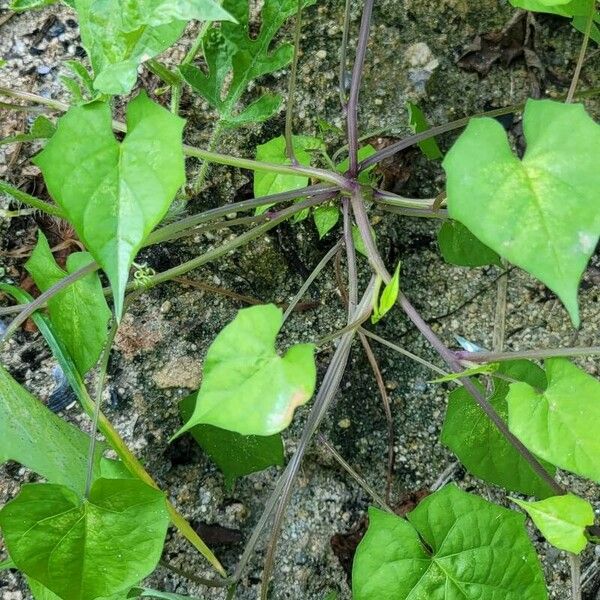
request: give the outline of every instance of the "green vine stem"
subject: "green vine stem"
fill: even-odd
[[[329,200],[336,193],[328,191],[280,211],[276,217],[242,234],[230,241],[196,258],[181,264],[167,271],[148,277],[145,282],[144,289],[149,289],[161,283],[175,278],[216,259],[257,238],[287,219],[306,208],[312,207]],[[45,306],[48,300],[71,284],[100,267],[93,262],[64,278],[47,290],[37,298],[26,304],[10,308],[13,313],[15,309],[19,309],[18,314],[8,326],[0,340],[0,346],[10,339],[22,324],[39,309]],[[133,291],[139,289],[139,282],[133,281],[127,285],[127,291]],[[105,295],[111,295],[111,287],[103,289]],[[229,225],[225,221],[224,226]],[[9,314],[8,310],[3,314]]]
[[[58,361],[69,383],[76,395],[84,411],[89,417],[93,417],[94,411],[94,404],[71,358],[55,335],[51,324],[47,318],[37,311],[32,316],[36,325],[44,337],[53,354]],[[154,480],[127,446],[121,436],[104,414],[100,411],[98,415],[98,428],[115,451],[127,469],[134,475],[147,484],[155,488],[160,489]],[[171,521],[181,533],[209,562],[221,576],[226,577],[226,572],[216,557],[187,521],[177,510],[171,502],[167,500],[167,506]],[[30,296],[18,288],[5,284],[0,284],[0,290],[12,296],[19,302],[26,302],[33,303]]]
[[[94,459],[97,442],[97,434],[102,396],[104,389],[111,349],[118,329],[118,321],[113,317],[112,324],[98,364],[97,373],[96,391],[94,401],[94,406],[92,420],[92,424],[90,430],[90,440],[87,459],[85,491],[85,497],[88,499],[93,480],[93,475]],[[124,303],[124,309],[128,306],[127,297]]]
[[[192,196],[199,194],[202,190],[209,170],[210,162],[207,160],[203,160],[196,180],[192,183],[189,195]],[[215,125],[208,144],[208,151],[213,152],[216,148],[223,131],[223,126],[220,121]]]
[[[347,185],[347,181],[342,175],[318,168],[270,163],[237,157],[197,148],[183,144],[183,151],[185,155],[195,157],[207,161],[248,170],[261,170],[288,175],[302,175],[332,184],[345,189]],[[32,93],[19,91],[0,86],[0,95],[17,98],[42,104],[61,112],[67,112],[70,106],[62,102],[42,97]],[[126,127],[124,123],[113,120],[113,129],[126,133]]]
[[[504,107],[466,117],[441,125],[433,127],[423,132],[409,136],[376,152],[359,163],[358,171],[360,172],[403,150],[420,142],[451,131],[465,127],[472,118],[489,117],[493,118],[520,111],[524,108],[525,101],[511,106]],[[576,93],[575,97],[582,99],[593,97],[600,94],[600,88],[591,88],[591,89]],[[566,99],[566,95],[561,95],[557,99]]]
[[[2,180],[0,180],[0,193],[6,194],[14,198],[18,201],[55,217],[64,218],[64,214],[61,208],[56,205],[48,203],[17,188]]]
[[[4,333],[0,338],[0,347],[7,342],[23,323],[39,309],[43,307],[47,301],[63,289],[67,287],[76,281],[97,270],[98,266],[94,261],[84,267],[70,274],[56,284],[49,288],[39,296],[31,300],[15,318],[11,322],[7,327]]]
[[[454,352],[454,356],[459,360],[474,363],[501,362],[522,359],[527,359],[538,360],[556,357],[582,357],[600,355],[600,346],[590,346],[586,347],[578,347],[556,348],[498,352],[480,352],[458,351]]]
[[[297,72],[299,56],[301,31],[302,27],[302,0],[297,0],[297,10],[295,18],[294,37],[293,47],[294,49],[288,87],[287,100],[284,136],[285,134],[286,154],[291,163],[295,165],[298,164],[293,145],[293,113],[297,76]]]
[[[319,184],[299,189],[224,205],[185,218],[160,228],[151,233],[144,244],[148,246],[174,239],[178,233],[190,229],[207,222],[230,214],[253,209],[262,206],[276,204],[305,197],[311,197],[336,191],[338,188],[325,184]]]
[[[435,372],[443,376],[447,376],[449,373],[423,358],[407,350],[368,330],[361,327],[358,331],[367,337],[401,354]]]
[[[207,263],[212,261],[261,236],[295,214],[307,208],[319,205],[329,199],[334,192],[326,195],[317,196],[295,204],[281,211],[269,221],[247,231],[219,247],[210,250],[204,254],[165,271],[149,277],[147,287],[149,288],[182,275]],[[129,283],[126,291],[133,291],[136,287],[135,283]]]
[[[190,64],[200,51],[206,33],[212,24],[212,22],[208,21],[203,23],[199,32],[196,38],[181,62],[181,65]],[[171,87],[171,112],[174,114],[178,114],[180,105],[183,84],[181,80],[180,80]]]
[[[589,5],[589,12],[586,17],[586,25],[578,59],[571,83],[568,92],[565,102],[570,103],[573,101],[581,72],[583,66],[592,28],[594,21],[594,17],[596,10],[596,0],[590,0]]]
[[[538,460],[520,440],[510,432],[506,423],[497,413],[491,404],[479,391],[468,377],[462,377],[458,379],[499,431],[529,464],[538,476],[550,486],[558,496],[567,493],[543,467]],[[387,283],[391,280],[391,276],[385,266],[372,237],[370,231],[370,226],[358,186],[352,197],[352,206],[358,228],[374,271]],[[446,347],[412,305],[402,291],[398,294],[398,302],[408,317],[446,363],[453,372],[460,372],[462,368],[460,361],[454,353]]]

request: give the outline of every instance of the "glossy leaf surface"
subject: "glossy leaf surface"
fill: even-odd
[[[86,468],[89,443],[89,436],[51,412],[47,407],[14,380],[4,368],[0,365],[0,463],[10,460],[15,460],[53,483],[62,484],[81,494],[85,488]],[[105,447],[103,443],[99,443],[95,463],[96,474],[98,472],[100,456]]]
[[[537,502],[528,502],[513,498],[512,500],[527,512],[544,536],[550,543],[558,548],[578,555],[587,546],[587,539],[585,535],[585,529],[594,523],[594,511],[590,503],[570,493],[564,495],[551,497]]]
[[[313,344],[298,344],[288,349],[284,356],[277,354],[274,344],[282,322],[282,311],[273,304],[250,307],[240,310],[236,318],[223,329],[209,348],[204,365],[203,379],[192,416],[177,435],[199,424],[207,424],[245,435],[273,435],[285,429],[291,421],[295,409],[308,401],[313,394],[316,382],[316,373]]]
[[[191,87],[200,94],[218,111],[221,121],[225,127],[235,127],[248,122],[261,122],[272,116],[279,109],[282,99],[279,95],[264,94],[247,107],[239,105],[251,81],[285,67],[292,61],[294,47],[288,43],[277,43],[273,41],[282,26],[298,9],[298,0],[266,0],[260,13],[261,26],[257,35],[250,35],[249,12],[249,0],[225,0],[222,5],[238,22],[223,22],[219,28],[211,28],[203,39],[203,52],[208,70],[207,74],[193,65],[185,65],[180,68],[182,76]],[[303,7],[313,4],[315,0],[302,0]]]
[[[426,498],[404,519],[374,508],[369,508],[369,527],[357,550],[353,563],[352,584],[354,600],[409,600],[415,599],[456,600],[545,600],[547,596],[542,572],[537,555],[526,533],[523,515],[488,502],[479,497],[463,492],[451,483]]]
[[[509,413],[509,428],[534,454],[559,467],[600,483],[600,438],[592,424],[600,422],[600,382],[564,358],[555,358],[545,361],[548,386],[542,393],[527,383],[512,383],[507,397]]]
[[[256,472],[261,471],[271,466],[282,466],[284,461],[283,442],[281,434],[277,434],[269,436],[246,436],[209,425],[200,424],[193,427],[189,432],[206,453],[215,463],[223,473],[226,487],[231,490],[237,478]],[[180,410],[182,418],[185,422],[192,416],[196,401],[196,395],[191,395],[180,402]]]
[[[501,261],[499,255],[477,239],[462,223],[452,220],[447,220],[442,225],[438,233],[438,242],[442,256],[447,263],[459,266],[470,267],[477,267],[489,265],[494,265],[501,266]]]
[[[498,485],[508,490],[544,498],[553,495],[553,490],[533,470],[530,466],[496,428],[465,388],[461,387],[450,393],[447,411],[441,434],[441,442],[452,450],[469,472],[489,483]],[[513,361],[515,362],[500,364],[499,373],[515,379],[528,381],[543,389],[545,385],[545,376],[543,371],[534,364],[527,361]],[[510,386],[505,380],[494,378],[494,392],[488,399],[492,406],[503,420],[508,421],[508,407],[506,397]],[[546,465],[547,472],[554,474],[555,469],[550,465]],[[484,387],[478,384],[480,391],[485,394]]]
[[[545,100],[529,100],[525,108],[523,125],[527,148],[522,161],[513,154],[503,127],[496,120],[488,118],[474,118],[446,156],[443,164],[447,174],[447,201],[450,216],[464,224],[478,239],[503,257],[537,277],[558,295],[567,309],[575,326],[579,323],[577,292],[581,276],[596,246],[600,232],[600,213],[597,209],[596,190],[600,188],[600,125],[595,123],[580,104],[566,104]]]
[[[188,20],[195,19],[206,21],[232,18],[215,0],[73,0],[78,14],[82,42],[90,58],[95,73],[94,88],[105,94],[127,94],[133,87],[137,79],[137,69],[141,63],[161,53],[177,41],[183,32]]]
[[[89,498],[83,501],[72,491],[64,486],[49,484],[25,484],[16,498],[5,505],[0,514],[0,524],[8,551],[19,569],[65,600],[90,600],[125,590],[138,582],[154,569],[160,557],[168,524],[168,517],[164,494],[137,480],[120,480],[98,479],[92,487]]]
[[[58,335],[76,364],[79,373],[83,376],[95,365],[107,340],[107,327],[111,314],[106,302],[98,274],[93,272],[73,283],[47,301],[50,318]],[[55,261],[45,236],[40,229],[36,247],[25,265],[40,291],[44,292],[67,276],[94,261],[90,254],[81,252],[70,254],[67,260],[67,272],[63,271]]]
[[[143,92],[127,106],[127,134],[122,144],[116,140],[112,131],[111,114],[108,104],[97,102],[73,108],[59,120],[57,132],[34,161],[41,169],[51,195],[64,211],[88,250],[106,273],[113,289],[116,316],[120,317],[125,289],[131,264],[146,237],[165,215],[177,191],[185,181],[184,162],[181,139],[184,121],[153,102]]]

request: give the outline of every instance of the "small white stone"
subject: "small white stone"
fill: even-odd
[[[327,53],[326,50],[318,50],[316,53],[316,57],[321,60],[325,59],[327,57]]]

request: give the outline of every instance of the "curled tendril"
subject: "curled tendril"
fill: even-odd
[[[135,270],[133,278],[134,278],[135,289],[142,289],[146,288],[150,285],[151,279],[156,273],[156,271],[145,263],[140,264],[132,263],[136,270]]]

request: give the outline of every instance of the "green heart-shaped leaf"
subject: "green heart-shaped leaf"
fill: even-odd
[[[512,500],[526,511],[547,540],[553,545],[560,549],[568,551],[575,554],[579,554],[587,544],[585,532],[586,527],[594,523],[594,511],[590,503],[570,493],[564,495],[551,497],[537,502],[528,502],[513,498]]]
[[[96,76],[93,88],[105,94],[127,94],[136,83],[138,65],[164,51],[179,39],[189,20],[194,19],[205,21],[234,19],[222,8],[217,0],[74,0],[74,6],[77,12],[83,46],[87,51]]]
[[[553,495],[553,489],[534,472],[529,464],[498,430],[464,387],[460,387],[449,394],[447,411],[441,435],[441,442],[452,450],[469,472],[489,483],[498,485],[508,490],[544,498]],[[515,379],[528,381],[542,388],[546,385],[544,372],[533,363],[526,361],[511,361],[500,365],[499,374]],[[508,420],[508,407],[506,398],[509,388],[508,383],[501,379],[494,379],[494,393],[487,399],[503,420]],[[544,464],[545,468],[553,475],[555,471],[552,465]],[[484,387],[477,384],[478,389],[485,395]]]
[[[575,325],[579,324],[577,293],[579,281],[598,240],[600,225],[597,192],[600,187],[600,127],[587,114],[582,105],[530,100],[526,105],[523,126],[528,149],[521,161],[513,154],[502,126],[497,121],[487,118],[473,119],[447,155],[444,162],[447,178],[448,207],[450,216],[464,224],[478,239],[503,257],[537,277],[558,295],[568,310]]]
[[[352,575],[353,600],[442,600],[545,600],[547,596],[542,572],[537,555],[526,533],[523,515],[493,504],[473,495],[464,492],[451,484],[426,498],[404,519],[374,508],[369,508],[369,527],[356,552]]]
[[[50,484],[25,484],[16,498],[4,506],[0,513],[0,525],[9,554],[19,569],[65,600],[92,600],[101,596],[109,596],[136,584],[154,569],[160,557],[168,524],[168,516],[164,494],[138,480],[98,479],[93,485],[88,499],[82,500],[67,487]]]
[[[181,140],[184,121],[153,102],[142,92],[127,107],[127,134],[121,144],[115,138],[112,131],[110,106],[100,101],[73,108],[59,120],[57,131],[34,161],[41,169],[51,195],[64,211],[86,247],[106,273],[112,286],[117,318],[121,316],[123,299],[131,263],[146,237],[164,216],[177,191],[185,181],[184,160]]]
[[[284,463],[284,453],[283,442],[281,434],[277,434],[270,436],[244,436],[238,433],[215,427],[211,425],[200,424],[193,427],[189,432],[204,451],[216,464],[224,475],[226,489],[231,490],[237,478],[246,475],[263,470],[275,465],[280,466]],[[196,393],[183,399],[179,406],[182,419],[187,420],[192,416],[196,401]]]
[[[107,325],[111,315],[104,296],[101,283],[97,273],[90,273],[49,299],[48,306],[51,321],[57,333],[72,357],[80,374],[84,375],[96,364],[107,338]],[[67,273],[60,268],[55,261],[45,236],[40,229],[38,233],[38,243],[25,265],[40,291],[45,291],[68,275],[89,264],[94,259],[87,253],[79,252],[70,254],[67,260]]]
[[[316,371],[313,344],[299,344],[290,348],[283,357],[278,355],[274,346],[276,337],[282,324],[282,311],[273,304],[256,306],[240,310],[236,318],[221,331],[208,350],[204,365],[203,381],[198,394],[193,414],[176,436],[199,424],[208,424],[244,435],[272,435],[285,429],[291,421],[295,408],[306,403],[313,394],[316,381]]]
[[[337,223],[340,217],[340,211],[338,207],[334,205],[323,205],[315,208],[313,212],[313,219],[319,235],[321,240]]]
[[[548,387],[541,393],[526,383],[512,383],[507,397],[509,412],[509,428],[533,453],[559,467],[600,483],[600,439],[593,424],[600,423],[600,382],[567,360],[559,357],[545,361]]]

